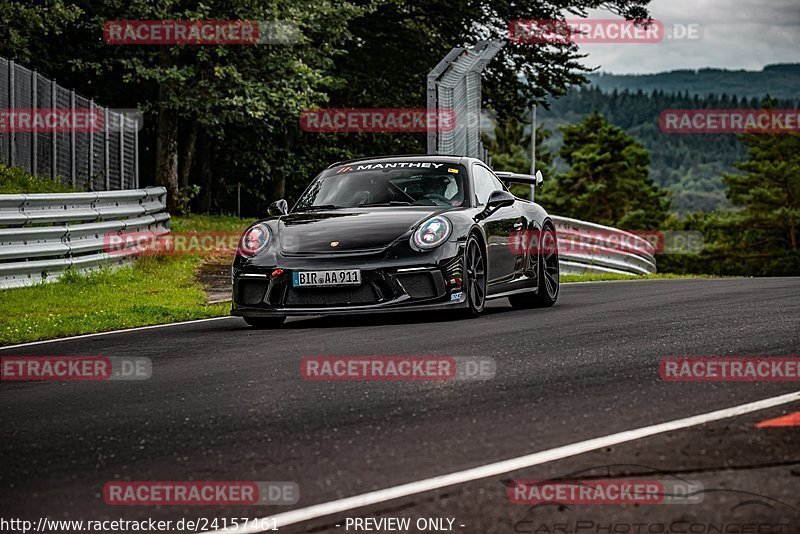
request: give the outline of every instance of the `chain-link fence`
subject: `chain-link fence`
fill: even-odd
[[[54,81],[4,58],[0,58],[0,109],[6,117],[18,117],[23,113],[27,119],[22,128],[7,124],[0,128],[0,161],[7,166],[19,167],[34,175],[60,181],[77,189],[94,191],[138,188],[139,183],[138,168],[138,126],[136,117],[97,106],[94,102],[58,85]],[[75,120],[36,127],[30,119],[41,119],[42,114],[37,112],[47,111],[52,116],[73,117],[81,115],[98,118],[90,127],[82,126]]]

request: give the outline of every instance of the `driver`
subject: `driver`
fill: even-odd
[[[434,176],[424,177],[422,184],[423,198],[431,196],[438,196],[446,199],[445,194],[449,183],[449,179],[445,177]]]

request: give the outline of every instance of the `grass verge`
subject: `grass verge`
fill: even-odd
[[[138,258],[132,266],[112,270],[106,269],[86,274],[68,272],[56,282],[0,291],[0,345],[13,344],[90,333],[228,315],[230,303],[207,304],[205,289],[196,280],[196,274],[205,259],[199,256],[149,256]],[[251,221],[231,217],[195,216],[173,218],[172,229],[176,232],[216,232],[243,231]]]
[[[633,280],[668,279],[705,278],[714,278],[710,275],[690,275],[682,274],[660,273],[639,276],[635,275],[627,275],[611,273],[596,273],[592,274],[584,274],[580,275],[570,274],[560,276],[560,283],[567,283],[604,281]]]

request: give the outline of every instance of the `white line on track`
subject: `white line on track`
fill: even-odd
[[[217,317],[161,324],[129,328],[125,329],[79,335],[52,339],[24,343],[20,344],[5,346],[0,346],[0,350],[5,350],[50,343],[95,337],[143,330],[164,328],[182,325],[193,324],[235,318],[232,316]]]
[[[260,524],[268,524],[270,528],[275,527],[279,528],[321,517],[353,510],[359,508],[454,485],[461,484],[518,470],[663,433],[683,429],[737,416],[800,400],[800,391],[672,421],[622,432],[571,444],[502,461],[358,495],[281,513],[254,521],[254,526],[220,530],[208,532],[236,532],[240,534],[250,534],[268,531],[257,526]]]

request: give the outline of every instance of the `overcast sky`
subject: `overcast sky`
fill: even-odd
[[[666,40],[661,43],[617,44],[581,44],[581,51],[590,55],[584,61],[587,66],[600,66],[602,71],[616,73],[650,73],[685,68],[715,67],[733,69],[760,70],[764,65],[776,63],[800,63],[800,0],[653,0],[649,7],[653,18],[662,20],[667,30],[672,24],[701,26],[702,35],[699,40]],[[611,18],[608,12],[594,12],[591,16],[601,18]]]

